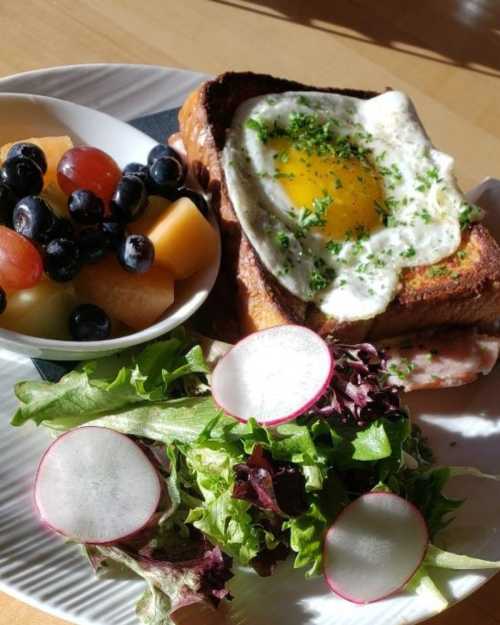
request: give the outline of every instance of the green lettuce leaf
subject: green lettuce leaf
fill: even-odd
[[[130,553],[121,547],[98,545],[91,547],[91,552],[104,559],[124,566],[137,575],[143,578],[148,584],[148,591],[140,598],[136,609],[144,625],[169,625],[173,622],[169,615],[175,610],[183,606],[187,602],[196,602],[202,605],[208,600],[204,597],[208,590],[205,586],[206,580],[211,578],[204,578],[204,572],[196,562],[188,562],[179,564],[145,559]],[[210,566],[209,560],[206,568]]]
[[[464,466],[448,466],[447,469],[450,475],[450,479],[452,478],[464,476],[476,477],[482,479],[486,479],[496,481],[500,481],[500,475],[494,474],[488,474],[483,472],[476,467]]]
[[[402,459],[402,452],[411,435],[412,429],[410,421],[408,417],[403,417],[396,420],[383,419],[382,421],[391,447],[391,454],[386,458],[381,460],[378,466],[378,479],[386,482],[387,476],[396,474],[400,471]]]
[[[328,458],[322,450],[316,443],[309,428],[294,423],[290,423],[278,427],[274,431],[266,430],[255,424],[255,433],[258,429],[262,433],[259,440],[261,444],[269,450],[274,459],[289,462],[300,465],[305,478],[307,491],[318,491],[322,489],[328,468]],[[251,453],[253,449],[246,449]]]
[[[208,370],[200,346],[192,346],[190,340],[179,331],[176,336],[149,344],[141,352],[131,351],[87,363],[82,367],[67,374],[57,383],[31,381],[17,383],[15,390],[20,405],[12,420],[12,425],[19,426],[31,419],[38,424],[58,419],[63,415],[70,423],[73,418],[76,425],[138,405],[161,401],[169,398],[175,390],[175,383],[181,378],[195,374],[206,374]]]
[[[91,417],[86,413],[70,417],[66,416],[55,417],[48,421],[44,421],[43,425],[53,429],[63,431],[91,421],[93,425],[107,427],[123,433],[166,443],[177,441],[184,443],[189,443],[196,440],[205,427],[219,414],[219,410],[215,405],[211,397],[185,397],[145,405],[133,406],[116,413],[112,411],[104,417]],[[234,423],[230,418],[221,416],[221,423]]]
[[[424,562],[426,566],[456,570],[469,570],[492,569],[500,569],[500,561],[491,561],[445,551],[439,548],[434,545],[430,544],[428,548]]]
[[[261,550],[265,537],[263,531],[256,526],[250,513],[250,503],[232,498],[235,479],[233,467],[245,458],[242,442],[231,435],[232,426],[228,424],[222,435],[218,434],[221,421],[217,418],[206,426],[195,442],[181,447],[189,471],[195,477],[196,485],[203,499],[202,504],[192,509],[185,522],[191,523],[229,554],[243,564],[248,564]]]
[[[426,520],[431,540],[442,530],[448,526],[454,518],[451,514],[462,505],[463,501],[445,496],[443,490],[451,476],[450,470],[446,467],[440,467],[431,469],[419,470],[406,469],[386,475],[383,481],[394,493],[399,494],[415,504]]]
[[[370,462],[378,462],[378,471],[382,481],[388,473],[398,470],[401,462],[401,455],[402,445],[410,433],[409,419],[404,415],[395,420],[382,418],[374,421],[366,427],[362,429],[349,425],[338,424],[334,425],[329,424],[323,419],[310,426],[315,438],[323,439],[328,434],[328,451],[326,451],[330,463],[342,470],[357,469]]]
[[[452,499],[443,494],[443,490],[447,482],[450,478],[450,472],[445,467],[428,471],[420,475],[414,473],[407,484],[407,497],[411,501],[419,508],[427,522],[428,527],[431,539],[439,532],[448,526],[453,519],[452,513],[456,510],[463,504],[463,500]]]
[[[136,604],[136,614],[140,621],[144,625],[172,625],[173,622],[169,616],[171,605],[169,598],[165,594],[150,583]]]
[[[246,502],[238,500],[232,498],[232,490],[227,489],[222,495],[205,502],[200,506],[192,509],[186,519],[186,523],[191,523],[206,535],[213,542],[221,547],[224,552],[237,559],[240,564],[247,565],[262,550],[265,543],[265,534],[263,530],[256,526],[249,511],[251,505]]]
[[[347,505],[349,499],[343,484],[332,471],[325,481],[323,491],[319,494],[310,494],[310,508],[299,517],[286,520],[283,527],[290,530],[290,547],[296,554],[294,562],[294,568],[307,568],[306,577],[310,577],[321,573],[323,553],[323,539],[325,531],[331,524],[340,511]]]
[[[441,568],[455,570],[467,570],[500,569],[500,561],[490,561],[464,555],[444,551],[432,544],[429,544],[424,561],[410,581],[406,586],[406,590],[416,593],[437,603],[440,610],[444,610],[449,606],[449,602],[436,585],[431,576],[429,569],[436,568]]]
[[[354,449],[352,456],[353,460],[368,461],[378,460],[386,458],[390,456],[392,452],[391,444],[386,431],[386,428],[382,422],[376,421],[366,428],[357,432],[355,437],[352,442]]]
[[[61,415],[68,417],[80,417],[84,415],[89,420],[106,413],[115,411],[125,406],[143,402],[132,383],[131,372],[122,369],[109,387],[100,387],[92,384],[86,372],[73,371],[64,376],[57,384],[46,382],[21,382],[16,385],[15,392],[21,404],[14,416],[11,423],[15,426],[19,426],[32,419],[37,424],[50,420]]]
[[[290,530],[290,547],[296,554],[294,561],[294,568],[307,568],[306,575],[308,577],[321,574],[322,556],[322,537],[328,522],[320,507],[318,498],[314,497],[307,512],[295,519],[289,519],[284,524],[284,528]]]
[[[444,596],[436,585],[429,573],[425,565],[421,565],[408,583],[405,588],[408,592],[413,592],[435,603],[439,611],[445,610],[449,605],[448,599]]]

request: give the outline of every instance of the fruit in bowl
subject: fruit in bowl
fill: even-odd
[[[27,335],[52,339],[85,341],[106,339],[145,329],[155,323],[175,301],[175,283],[193,276],[216,259],[218,252],[218,235],[207,218],[207,208],[205,198],[195,191],[184,187],[185,171],[181,158],[170,147],[159,145],[151,149],[147,164],[131,163],[121,170],[113,158],[98,148],[87,146],[74,146],[68,136],[32,138],[6,144],[0,150],[0,327]]]

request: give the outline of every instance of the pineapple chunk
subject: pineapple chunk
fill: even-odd
[[[218,237],[214,228],[200,212],[195,205],[189,198],[183,197],[171,204],[164,213],[147,233],[155,248],[155,262],[166,268],[175,279],[184,279],[189,277],[212,262],[216,258],[218,249]]]
[[[72,284],[68,283],[63,284],[44,279],[34,287],[9,293],[7,297],[7,307],[4,313],[0,315],[0,327],[27,335],[37,337],[66,340],[70,338],[69,331],[69,316],[78,303],[75,291]]]

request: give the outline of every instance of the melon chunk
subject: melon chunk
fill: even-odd
[[[152,229],[156,223],[165,213],[171,204],[169,200],[159,196],[149,196],[148,203],[143,215],[137,220],[128,224],[127,229],[129,233],[147,235]]]
[[[64,218],[69,218],[68,203],[68,198],[61,190],[56,182],[47,184],[40,195],[43,197],[50,207],[52,211],[57,217]]]
[[[47,161],[47,171],[44,177],[45,183],[45,187],[57,183],[57,166],[63,154],[68,150],[73,147],[73,142],[69,136],[49,136],[47,137],[34,137],[23,139],[8,143],[4,145],[0,148],[0,159],[3,163],[5,159],[8,151],[14,144],[22,142],[32,143],[40,147],[45,154]]]
[[[78,303],[74,288],[71,283],[56,283],[46,279],[31,288],[9,293],[7,297],[7,307],[5,311],[0,317],[0,327],[27,335],[45,338],[66,340],[70,338],[69,331],[69,316]]]
[[[99,306],[105,310],[110,317],[116,319],[135,330],[141,330],[155,323],[163,313],[174,302],[174,284],[171,276],[163,267],[155,266],[143,274],[126,272],[113,257],[108,257],[96,265],[84,267],[75,281],[78,294],[85,300]]]
[[[189,198],[183,197],[171,204],[147,234],[154,245],[156,262],[166,268],[175,279],[184,279],[210,264],[217,257],[218,243],[218,235],[213,227]]]

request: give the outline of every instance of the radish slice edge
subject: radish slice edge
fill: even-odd
[[[57,438],[44,453],[36,473],[34,489],[34,505],[43,523],[54,531],[79,542],[93,544],[109,544],[135,535],[151,522],[161,499],[162,487],[157,470],[141,448],[127,436],[108,428],[86,426],[68,431]]]
[[[331,590],[346,600],[360,604],[370,603],[384,598],[402,589],[415,573],[425,557],[429,539],[427,526],[421,513],[412,503],[392,493],[374,492],[363,495],[348,505],[339,515],[327,532],[324,545],[324,577]]]
[[[313,406],[327,389],[333,375],[334,363],[329,347],[323,339],[310,329],[295,325],[281,325],[256,332],[239,341],[218,363],[212,374],[212,392],[215,403],[226,413],[243,422],[247,422],[252,417],[262,425],[276,426],[296,418]]]

